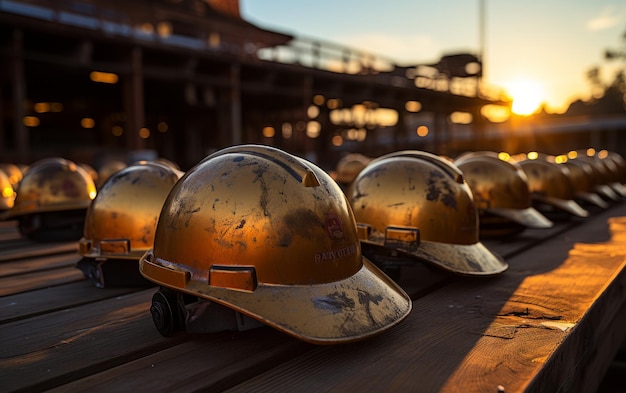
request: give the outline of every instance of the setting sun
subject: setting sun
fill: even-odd
[[[512,109],[513,113],[520,115],[527,116],[537,111],[541,104],[544,98],[544,94],[538,83],[527,80],[520,80],[510,83],[506,88],[509,94],[513,98]]]

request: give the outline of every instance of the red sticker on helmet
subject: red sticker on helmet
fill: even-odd
[[[344,237],[343,225],[341,221],[337,215],[333,213],[328,213],[325,219],[325,228],[327,233],[330,238],[335,239],[340,239]]]

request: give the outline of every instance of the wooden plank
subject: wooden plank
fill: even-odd
[[[18,229],[17,225],[17,221],[13,220],[6,220],[4,221],[0,221],[0,242],[4,242],[16,240],[21,238],[22,236]]]
[[[76,253],[78,250],[78,242],[48,243],[44,242],[40,243],[26,240],[19,240],[3,244],[0,250],[0,262],[11,261],[19,259],[38,257],[61,253]]]
[[[626,278],[624,255],[603,256],[600,264],[597,258],[567,257],[574,243],[580,241],[606,241],[609,237],[607,227],[607,213],[586,221],[584,226],[565,233],[510,259],[510,270],[503,275],[485,280],[458,280],[415,301],[413,311],[405,321],[388,333],[369,341],[345,346],[319,347],[291,361],[238,385],[229,391],[279,392],[286,391],[312,392],[320,390],[351,391],[401,391],[496,392],[501,385],[506,392],[529,391],[559,391],[559,387],[591,392],[601,378],[602,367],[598,367],[581,386],[568,386],[566,382],[590,365],[595,368],[591,354],[596,343],[606,349],[613,344],[610,336],[624,334],[609,324],[624,306]],[[602,359],[611,359],[611,355],[603,352]]]
[[[87,377],[60,387],[57,391],[92,391],[94,387],[103,391],[161,391],[166,392],[179,391],[205,391],[218,392],[237,385],[242,381],[257,375],[312,349],[313,345],[295,339],[268,327],[263,327],[252,332],[208,334],[191,336],[189,341]]]
[[[28,318],[65,309],[99,301],[131,293],[138,290],[134,288],[96,288],[90,280],[82,280],[57,286],[49,287],[17,294],[7,296],[0,298],[0,324]]]
[[[20,389],[41,390],[57,387],[61,390],[127,390],[131,387],[161,391],[179,390],[288,391],[339,390],[361,389],[365,391],[427,390],[466,391],[469,383],[491,392],[494,381],[505,384],[508,393],[535,379],[545,380],[541,373],[551,374],[550,367],[571,376],[595,359],[587,353],[579,365],[556,360],[561,352],[556,350],[573,340],[572,351],[589,332],[575,336],[573,332],[588,325],[585,318],[613,320],[622,295],[606,283],[623,280],[623,257],[615,253],[598,265],[596,253],[593,264],[568,259],[574,242],[611,240],[606,223],[607,215],[587,221],[582,227],[560,233],[540,245],[518,253],[509,260],[510,270],[502,276],[485,279],[455,279],[443,286],[436,286],[419,295],[407,320],[385,334],[365,342],[334,346],[311,346],[266,327],[240,333],[187,334],[171,339],[160,338],[153,325],[148,309],[153,289],[78,305],[41,307],[44,313],[0,324],[3,345],[0,349],[0,368],[9,372],[0,374],[0,385],[7,391]],[[604,337],[619,336],[608,321],[591,336],[599,348],[609,347]],[[410,269],[406,278],[423,284],[428,278],[424,269]],[[597,375],[603,369],[599,358],[589,369],[588,378]],[[75,294],[88,289],[108,291],[89,287],[89,281],[75,282]],[[582,272],[589,278],[581,283],[572,276]],[[586,259],[590,250],[579,248],[578,258]],[[17,300],[36,291],[6,297]],[[576,309],[570,305],[572,293],[577,296]],[[505,378],[516,378],[518,385],[508,383]],[[554,287],[559,282],[567,283],[567,288]],[[607,349],[603,349],[601,359],[608,359]],[[65,288],[67,284],[49,290]]]
[[[45,390],[91,374],[141,357],[146,354],[173,345],[180,340],[172,339],[168,340],[160,336],[154,326],[148,311],[150,300],[154,290],[145,290],[133,294],[112,298],[99,302],[97,307],[89,304],[27,319],[0,325],[0,335],[3,339],[0,349],[0,385],[3,391],[26,389],[33,391]]]
[[[73,267],[80,258],[79,254],[73,253],[68,254],[53,254],[42,257],[38,257],[21,260],[8,261],[0,264],[0,278],[37,271],[41,271],[63,267]]]
[[[79,270],[72,266],[65,267],[16,275],[5,277],[0,277],[0,296],[5,296],[22,292],[34,290],[76,281],[85,280],[84,274]]]
[[[61,386],[61,390],[81,390],[86,386],[97,387],[105,391],[118,389],[126,391],[131,385],[146,391],[149,387],[162,391],[176,388],[177,384],[191,390],[209,385],[223,390],[295,356],[313,346],[297,340],[268,327],[264,327],[240,333],[226,332],[210,334],[186,334],[168,339],[161,337],[154,326],[148,310],[153,289],[99,301],[97,308],[90,304],[0,325],[0,334],[3,338],[3,345],[0,351],[0,366],[5,372],[0,375],[0,384],[4,391],[25,390],[39,391]],[[94,379],[99,380],[96,385],[91,385]]]

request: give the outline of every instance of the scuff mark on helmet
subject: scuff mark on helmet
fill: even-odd
[[[427,182],[426,196],[427,200],[437,202],[435,201],[440,201],[448,207],[457,209],[457,202],[453,191],[443,174],[437,171],[430,171],[430,175]]]
[[[339,293],[340,292],[335,292],[324,296],[315,297],[311,299],[315,307],[316,308],[324,310],[329,311],[334,314],[342,312],[345,309],[352,309],[356,306],[354,300],[347,296],[345,292]]]

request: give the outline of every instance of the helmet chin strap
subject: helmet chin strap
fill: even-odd
[[[185,323],[185,330],[189,333],[205,333],[225,331],[246,331],[267,325],[232,309],[204,299],[199,298],[196,302],[185,305],[186,314]]]

